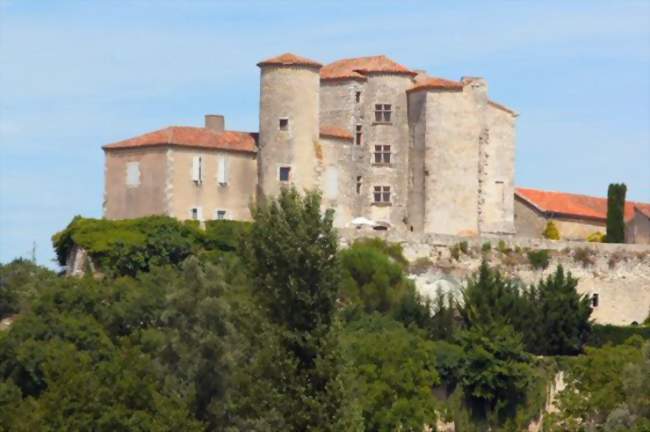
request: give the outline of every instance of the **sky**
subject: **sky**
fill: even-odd
[[[30,257],[35,243],[37,263],[54,267],[50,237],[78,214],[88,217],[102,217],[104,171],[102,145],[170,125],[202,126],[205,113],[225,114],[227,129],[254,131],[258,130],[259,78],[258,61],[288,51],[326,63],[340,58],[384,54],[412,69],[425,69],[432,75],[452,79],[478,75],[488,79],[490,98],[519,112],[517,136],[516,184],[520,186],[604,196],[609,182],[626,182],[629,200],[650,202],[650,1],[487,1],[180,1],[38,1],[0,0],[0,263],[19,257]]]

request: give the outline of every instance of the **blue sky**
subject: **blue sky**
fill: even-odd
[[[227,129],[258,130],[258,60],[288,51],[326,62],[345,57],[384,54],[403,64],[441,77],[482,76],[489,80],[491,98],[519,111],[516,181],[523,186],[604,196],[609,181],[627,182],[629,199],[650,202],[650,1],[444,2],[414,1],[292,2],[250,1],[36,1],[0,0],[0,263],[28,254],[36,241],[38,263],[52,265],[51,234],[64,227],[75,214],[101,218],[104,167],[101,145],[169,125],[201,125],[204,113],[225,113]]]

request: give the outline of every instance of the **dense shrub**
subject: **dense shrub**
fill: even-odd
[[[134,275],[153,266],[170,264],[177,265],[191,254],[196,254],[203,250],[216,250],[228,252],[237,250],[241,238],[248,233],[250,223],[231,221],[206,221],[206,230],[201,229],[196,221],[182,221],[166,216],[154,216],[124,220],[87,219],[76,216],[66,228],[52,237],[53,245],[60,265],[64,265],[71,250],[76,245],[84,248],[102,272],[118,275]]]
[[[424,424],[436,424],[436,401],[432,393],[433,387],[440,384],[440,377],[436,369],[438,356],[437,345],[417,332],[406,328],[394,320],[374,314],[348,324],[344,332],[342,340],[345,356],[352,365],[347,378],[356,388],[366,431],[421,430]],[[457,367],[449,362],[444,363],[446,367]],[[441,363],[447,359],[443,353]]]
[[[560,234],[558,229],[554,222],[551,220],[549,221],[548,221],[544,230],[542,234],[544,238],[551,240],[559,240],[560,238]]]
[[[17,259],[7,264],[0,264],[0,319],[28,308],[30,304],[40,291],[48,286],[57,279],[57,275],[53,272],[24,259]]]
[[[355,243],[347,249],[341,252],[342,278],[340,297],[345,304],[362,308],[362,310],[368,313],[375,311],[386,313],[394,310],[402,302],[405,297],[414,295],[414,286],[408,279],[399,261],[386,254],[384,244],[375,242],[362,241]]]
[[[620,326],[597,324],[593,324],[592,331],[587,342],[589,346],[600,347],[608,344],[615,345],[619,345],[623,343],[632,336],[639,336],[646,340],[650,340],[650,327],[644,326]]]
[[[595,242],[597,243],[606,241],[605,240],[605,236],[606,235],[601,232],[597,231],[592,233],[587,236],[586,240],[589,242]]]
[[[529,251],[527,254],[528,260],[534,269],[542,270],[547,268],[550,262],[550,259],[548,250],[539,250],[535,251]]]

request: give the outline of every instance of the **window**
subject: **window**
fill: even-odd
[[[279,121],[279,129],[285,131],[287,131],[289,126],[289,122],[288,118],[280,118]]]
[[[126,185],[129,187],[136,187],[140,185],[140,173],[139,162],[127,162],[126,179]]]
[[[362,125],[356,125],[355,128],[355,144],[357,145],[361,145],[362,143]]]
[[[356,91],[355,94],[355,103],[360,103],[361,95],[361,91]]]
[[[200,156],[194,156],[192,162],[192,179],[195,183],[199,184],[201,183],[203,178],[203,174],[202,157]]]
[[[228,161],[225,156],[221,156],[218,158],[217,179],[218,183],[222,186],[228,185]]]
[[[218,220],[226,220],[226,211],[224,210],[216,210],[215,213],[215,219]]]
[[[391,123],[391,104],[375,104],[375,121],[379,123]]]
[[[374,164],[391,164],[391,149],[390,145],[376,145],[374,152]]]
[[[374,189],[374,203],[390,203],[390,186],[375,186]]]
[[[195,207],[190,209],[190,216],[192,220],[196,220],[200,221],[203,220],[202,210],[201,207]]]
[[[362,176],[357,176],[356,179],[356,193],[359,194],[361,193],[362,183]]]
[[[278,172],[279,180],[282,182],[289,182],[290,180],[290,176],[291,168],[287,166],[284,166],[279,168],[279,174]]]
[[[598,293],[594,293],[593,295],[592,293],[591,304],[592,302],[592,307],[598,307],[599,303],[599,295]]]

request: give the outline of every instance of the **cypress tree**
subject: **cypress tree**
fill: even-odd
[[[624,217],[625,199],[627,187],[624,183],[611,183],[608,188],[608,201],[607,220],[606,235],[605,240],[609,243],[623,243],[625,240],[625,224]]]

